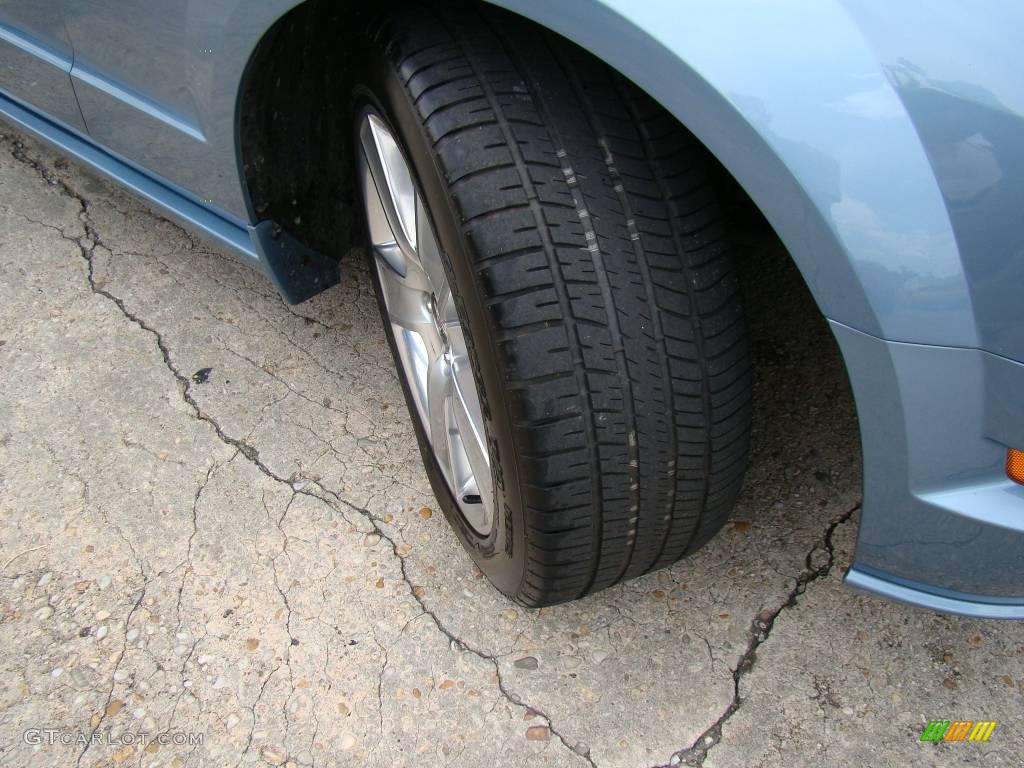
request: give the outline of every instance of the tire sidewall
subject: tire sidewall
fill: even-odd
[[[441,252],[467,342],[468,353],[481,402],[495,492],[495,522],[488,536],[480,536],[465,520],[436,459],[420,418],[406,376],[400,372],[400,379],[430,483],[448,521],[477,564],[499,590],[513,598],[519,596],[526,568],[524,507],[522,503],[508,397],[502,382],[499,347],[493,336],[490,317],[468,239],[461,232],[455,206],[423,125],[405,88],[387,57],[372,42],[362,45],[356,54],[361,63],[352,93],[353,140],[359,153],[358,128],[367,108],[373,108],[389,126],[410,163],[441,248]],[[385,304],[371,246],[367,245],[371,271],[388,341],[397,362],[398,349]]]

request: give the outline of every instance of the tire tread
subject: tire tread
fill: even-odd
[[[652,100],[582,50],[498,11],[439,5],[407,8],[389,24],[385,48],[416,109],[446,181],[492,321],[491,333],[502,352],[502,376],[510,398],[525,509],[526,565],[516,599],[528,605],[544,605],[575,598],[671,563],[703,545],[724,523],[740,490],[748,445],[751,373],[736,280],[705,150]]]

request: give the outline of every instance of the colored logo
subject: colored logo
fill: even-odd
[[[924,742],[955,741],[971,741],[984,742],[988,741],[998,721],[962,721],[932,720],[925,728],[920,740]]]

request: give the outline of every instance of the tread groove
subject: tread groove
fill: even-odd
[[[561,266],[556,259],[552,259],[553,252],[552,241],[547,227],[543,210],[535,186],[528,169],[528,165],[509,122],[496,100],[494,90],[482,75],[480,65],[462,42],[457,40],[472,70],[479,80],[485,96],[496,116],[499,127],[514,161],[528,200],[528,205],[545,248],[552,273],[561,273]],[[577,345],[573,350],[573,358],[578,390],[585,421],[591,428],[590,457],[591,461],[592,487],[595,509],[602,509],[602,491],[600,483],[600,458],[597,452],[597,440],[593,428],[592,404],[589,398],[589,390],[585,376],[582,356]],[[558,292],[560,306],[567,325],[571,325],[572,312],[567,293],[563,287]],[[601,514],[593,514],[591,523],[595,529],[595,541],[601,541]],[[594,545],[595,561],[598,548]],[[580,596],[586,593],[585,587]]]

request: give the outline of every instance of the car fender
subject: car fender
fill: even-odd
[[[758,205],[790,251],[823,313],[833,320],[884,339],[968,347],[977,345],[971,301],[954,234],[930,161],[911,119],[882,64],[853,17],[840,2],[713,0],[681,3],[670,0],[575,0],[543,4],[530,0],[496,0],[496,4],[533,19],[594,53],[657,99],[706,145]]]

